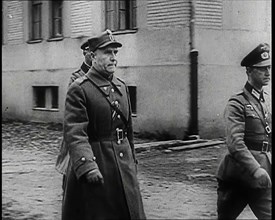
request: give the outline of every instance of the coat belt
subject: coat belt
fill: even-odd
[[[264,152],[270,152],[271,150],[271,145],[268,141],[264,141],[258,142],[250,141],[246,140],[245,143],[248,149],[251,150],[259,151]]]
[[[114,132],[107,134],[101,135],[97,135],[89,140],[93,141],[91,142],[96,141],[116,141],[119,145],[123,139],[124,140],[127,136],[127,131],[123,129],[117,128]]]

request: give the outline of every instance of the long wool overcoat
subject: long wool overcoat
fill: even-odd
[[[145,215],[143,207],[141,195],[137,178],[137,168],[133,140],[133,135],[130,103],[126,85],[118,78],[113,76],[112,80],[108,80],[99,73],[92,67],[86,75],[76,80],[69,88],[67,93],[65,105],[64,134],[66,145],[69,148],[70,160],[66,175],[66,182],[62,210],[62,220],[126,219],[145,219]],[[104,178],[104,184],[94,184],[86,182],[85,173],[98,167]],[[122,119],[123,116],[113,110],[106,97],[119,108],[127,120],[127,125]],[[116,128],[123,129],[125,137],[120,144],[117,140]]]

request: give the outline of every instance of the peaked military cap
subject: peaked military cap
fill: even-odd
[[[111,31],[107,29],[101,36],[88,39],[88,42],[90,50],[93,52],[97,49],[99,48],[103,48],[107,46],[112,44],[113,45],[117,47],[122,47],[122,44],[116,41]]]
[[[80,48],[83,50],[88,50],[89,49],[89,45],[88,40],[86,41],[82,44]]]
[[[245,57],[243,59],[241,62],[241,66],[250,67],[258,67],[269,66],[271,65],[270,52],[270,46],[266,43],[261,43],[254,49]]]

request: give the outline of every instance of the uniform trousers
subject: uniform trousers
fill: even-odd
[[[232,219],[232,220],[237,218],[247,205],[249,205],[251,209],[255,216],[259,219],[271,219],[272,205],[272,195],[271,188],[257,189],[249,188],[242,186],[218,180],[218,187],[217,191],[218,195],[217,206],[218,218],[219,220]]]

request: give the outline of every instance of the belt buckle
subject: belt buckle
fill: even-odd
[[[269,145],[267,141],[263,141],[262,148],[261,152],[267,153],[269,148]]]
[[[265,129],[268,135],[269,134],[271,133],[271,129],[269,125],[268,124],[265,128]]]
[[[117,137],[117,143],[120,144],[123,139],[123,129],[116,128],[118,129],[116,129]]]

